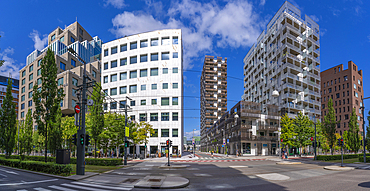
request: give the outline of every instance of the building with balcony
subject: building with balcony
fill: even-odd
[[[57,79],[59,88],[63,88],[65,96],[60,104],[63,115],[74,115],[74,108],[78,102],[78,86],[82,84],[82,79],[84,68],[84,63],[86,63],[86,74],[94,81],[100,82],[100,58],[102,41],[96,36],[93,39],[77,21],[63,29],[62,30],[59,26],[48,35],[48,46],[41,51],[37,50],[33,51],[27,58],[26,61],[27,65],[20,70],[20,77],[21,83],[19,84],[21,89],[19,102],[20,108],[18,111],[19,120],[24,120],[28,110],[31,109],[31,112],[35,110],[32,98],[34,85],[42,86],[41,75],[41,62],[48,49],[51,49],[55,55],[55,61],[58,68],[57,75]],[[68,51],[71,47],[80,57],[79,59]],[[87,93],[89,96],[92,88]]]
[[[362,125],[363,123],[363,114],[361,108],[363,105],[362,99],[364,95],[363,74],[362,70],[359,70],[357,66],[354,62],[350,61],[348,63],[348,68],[344,70],[343,68],[343,64],[341,64],[321,72],[321,98],[322,121],[323,121],[328,112],[328,103],[331,98],[333,101],[333,106],[335,110],[336,116],[336,120],[341,122],[338,123],[336,133],[342,134],[344,131],[349,129],[349,120],[351,116],[353,108],[355,109],[357,117],[357,122],[359,125],[360,131],[363,131]]]
[[[126,105],[130,107],[128,114],[132,121],[139,122],[147,122],[151,124],[156,133],[150,136],[148,144],[137,145],[137,154],[146,152],[152,154],[161,153],[165,153],[166,148],[163,144],[168,139],[172,140],[173,145],[170,154],[175,154],[183,151],[184,120],[183,115],[183,69],[182,46],[182,38],[181,29],[166,29],[132,35],[111,41],[104,44],[102,50],[103,55],[102,60],[102,85],[103,89],[110,98],[108,102],[103,106],[106,112],[123,112]],[[129,150],[133,151],[132,146]]]
[[[277,106],[271,105],[266,105],[265,112],[261,110],[263,104],[259,103],[246,101],[240,101],[228,111],[208,129],[205,141],[206,143],[206,150],[225,154],[227,149],[229,154],[235,155],[237,152],[245,156],[252,155],[273,155],[277,154],[278,146],[278,135],[279,121],[280,119]]]
[[[200,94],[201,99],[200,102],[201,116],[200,120],[201,140],[201,148],[204,152],[206,149],[206,142],[205,142],[207,130],[227,111],[227,58],[222,59],[222,57],[205,56],[203,67],[202,74],[200,81]]]
[[[306,15],[302,20],[300,10],[287,1],[284,3],[268,24],[266,29],[261,33],[256,42],[251,48],[244,59],[244,94],[241,100],[250,101],[262,104],[262,107],[267,104],[278,105],[282,116],[286,113],[292,118],[296,117],[299,111],[309,116],[311,120],[316,119],[320,119],[321,112],[320,89],[320,58],[319,25]],[[272,97],[272,91],[279,91],[279,97]]]
[[[19,94],[19,80],[11,78],[9,79],[12,80],[12,91],[13,101],[15,105],[16,115],[17,113],[17,120],[18,118],[18,112],[19,108],[18,104]],[[3,102],[5,98],[6,94],[6,93],[8,82],[9,77],[4,76],[0,76],[0,106],[1,108],[3,106]]]

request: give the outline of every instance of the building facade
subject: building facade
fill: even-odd
[[[200,103],[201,113],[200,123],[201,139],[201,146],[203,151],[207,150],[206,149],[206,133],[209,128],[227,111],[227,58],[222,59],[222,57],[205,56],[200,84],[200,94],[201,99]]]
[[[125,37],[103,44],[102,53],[102,85],[103,89],[110,98],[109,103],[106,104],[104,108],[106,112],[122,112],[126,104],[130,107],[128,114],[132,121],[139,122],[144,121],[151,124],[156,133],[150,136],[147,146],[142,145],[136,149],[137,154],[146,152],[152,154],[161,153],[165,153],[165,146],[161,143],[165,143],[167,139],[172,139],[173,145],[170,154],[175,154],[183,151],[183,137],[184,133],[183,110],[183,69],[182,46],[182,37],[180,29],[166,29],[138,34]]]
[[[12,89],[13,103],[15,104],[15,108],[17,116],[17,120],[18,119],[18,115],[19,105],[18,106],[19,98],[19,80],[11,78],[10,78],[12,81]],[[8,82],[9,77],[4,76],[0,76],[0,108],[1,106],[2,108],[4,99],[5,99]]]
[[[77,92],[78,86],[82,84],[82,79],[84,67],[84,61],[86,64],[86,74],[93,80],[100,82],[100,57],[102,41],[97,37],[92,38],[78,22],[76,22],[63,29],[62,30],[59,26],[48,35],[48,46],[41,51],[37,50],[33,51],[27,58],[26,61],[27,65],[20,70],[20,89],[21,89],[19,102],[20,108],[18,112],[19,118],[20,120],[24,120],[29,109],[34,110],[35,108],[32,98],[34,85],[42,86],[41,75],[41,62],[48,49],[51,49],[55,55],[55,60],[58,68],[57,75],[57,79],[59,88],[63,88],[65,96],[61,103],[62,115],[73,115],[75,106],[78,102]],[[67,50],[71,47],[79,56],[81,60],[77,58]],[[89,92],[93,92],[91,88]]]
[[[320,89],[320,55],[319,26],[309,17],[305,14],[304,21],[301,17],[301,11],[286,1],[281,7],[268,24],[266,30],[264,30],[258,38],[256,43],[252,47],[244,58],[244,91],[243,100],[261,103],[263,108],[266,104],[278,105],[282,116],[286,113],[292,118],[295,118],[299,111],[309,116],[311,120],[316,119],[320,119],[321,112]],[[279,97],[272,97],[272,93],[276,89],[279,93]]]
[[[361,108],[363,105],[362,99],[364,95],[363,80],[363,74],[362,70],[359,70],[357,66],[354,62],[350,61],[348,63],[348,68],[344,70],[343,68],[343,64],[341,64],[321,72],[321,93],[322,97],[321,102],[322,106],[322,122],[328,111],[328,103],[331,98],[333,101],[333,106],[335,110],[336,116],[336,120],[341,122],[338,123],[336,133],[342,134],[344,131],[349,129],[349,120],[353,109],[355,109],[357,117],[357,121],[359,125],[360,131],[363,131],[363,119],[362,121],[363,116]]]
[[[265,112],[261,110],[263,104],[259,103],[246,101],[240,101],[227,112],[219,119],[213,125],[210,129],[207,130],[206,147],[206,151],[212,151],[219,153],[226,154],[226,150],[230,154],[234,155],[238,153],[245,156],[252,155],[273,155],[277,154],[278,146],[278,135],[279,121],[280,119],[277,106],[271,105],[266,105]]]

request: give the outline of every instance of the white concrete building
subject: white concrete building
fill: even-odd
[[[151,124],[157,133],[149,138],[149,142],[147,146],[147,153],[154,154],[158,152],[165,153],[165,147],[160,145],[170,139],[173,143],[169,154],[182,152],[184,130],[183,115],[183,75],[182,42],[181,29],[165,29],[128,36],[103,44],[102,51],[102,71],[101,76],[103,90],[113,99],[109,103],[105,105],[105,111],[122,112],[126,102],[126,96],[133,100],[127,99],[128,105],[131,109],[128,115],[136,122],[145,121]],[[145,147],[142,145],[137,147],[137,153],[143,153]]]

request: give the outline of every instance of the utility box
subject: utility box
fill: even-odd
[[[56,152],[56,163],[59,164],[70,164],[70,150],[68,149],[58,149]]]

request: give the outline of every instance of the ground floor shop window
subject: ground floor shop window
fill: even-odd
[[[178,155],[178,146],[172,146],[172,154],[174,154]]]
[[[157,146],[150,146],[150,154],[157,154],[158,148]]]
[[[251,154],[251,143],[242,143],[243,154]]]

